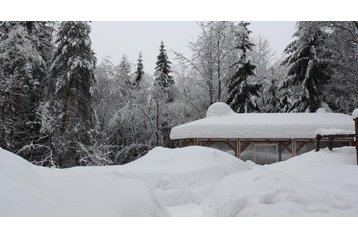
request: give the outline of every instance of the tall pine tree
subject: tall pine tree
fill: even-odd
[[[314,22],[299,22],[297,31],[293,34],[296,38],[293,42],[286,47],[285,52],[287,55],[283,63],[289,67],[285,82],[282,87],[286,89],[288,88],[297,86],[299,87],[298,98],[293,103],[289,110],[290,111],[296,111],[301,112],[305,111],[314,112],[321,106],[322,96],[322,86],[330,80],[329,62],[327,58],[328,51],[324,49],[324,42],[326,35]]]
[[[137,63],[137,66],[135,74],[134,85],[137,88],[139,88],[144,76],[144,68],[143,63],[142,54],[140,51],[139,56]]]
[[[254,75],[255,65],[251,64],[251,63],[247,56],[248,51],[252,50],[253,43],[251,43],[249,39],[249,34],[252,32],[247,29],[248,23],[244,22],[240,22],[236,34],[236,39],[235,48],[239,53],[239,59],[233,64],[232,68],[234,73],[229,80],[229,89],[228,87],[229,96],[227,100],[227,104],[236,112],[250,112],[259,111],[256,99],[259,95],[259,90],[262,85],[256,84],[251,84],[249,81],[249,77]]]
[[[40,149],[42,148],[40,136],[40,123],[36,112],[42,98],[43,86],[43,81],[47,73],[47,59],[43,53],[42,49],[46,48],[47,54],[52,54],[51,36],[47,33],[52,32],[52,28],[45,22],[1,22],[0,25],[0,121],[1,126],[0,146],[6,149],[19,154],[30,161],[34,161],[41,157]]]
[[[47,84],[48,88],[47,102],[43,106],[43,132],[51,134],[51,146],[54,150],[53,155],[59,167],[68,167],[77,165],[80,158],[79,147],[80,143],[89,144],[89,131],[95,127],[95,113],[92,104],[92,89],[96,82],[94,72],[96,61],[95,55],[91,48],[90,31],[90,25],[86,22],[72,22],[70,21],[61,23],[56,42],[57,47],[52,60]]]
[[[174,85],[174,81],[172,76],[170,74],[172,73],[171,64],[171,63],[168,58],[163,41],[162,40],[160,47],[160,51],[158,56],[157,59],[155,70],[155,84],[159,86],[163,91],[167,91],[170,86]]]

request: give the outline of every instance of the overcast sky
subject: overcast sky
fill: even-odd
[[[93,47],[99,62],[103,60],[106,56],[110,56],[113,63],[118,64],[123,54],[128,56],[131,63],[136,63],[139,52],[142,52],[145,71],[151,74],[154,72],[155,63],[159,50],[160,41],[163,40],[167,50],[172,50],[180,52],[189,57],[191,56],[191,52],[188,46],[188,41],[193,41],[200,32],[199,28],[195,22],[184,21],[176,22],[169,22],[165,21],[159,22],[139,22],[120,21],[116,22],[91,22],[92,28],[91,36]],[[268,40],[277,57],[281,55],[284,49],[290,41],[295,29],[295,22],[265,22],[251,22],[249,28],[254,36],[262,36]],[[170,60],[174,63],[173,55],[169,53]]]

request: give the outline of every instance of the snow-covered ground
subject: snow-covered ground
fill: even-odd
[[[319,152],[312,151],[279,163],[263,166],[257,166],[251,170],[231,175],[227,177],[218,185],[214,191],[205,202],[204,209],[204,215],[209,216],[358,216],[358,167],[356,163],[355,148],[351,147],[345,147],[343,148],[335,148],[333,152],[326,149]]]
[[[358,216],[358,168],[355,157],[355,149],[351,147],[338,148],[331,151],[325,149],[318,152],[309,152],[280,163],[262,166],[240,160],[229,154],[210,148],[193,146],[184,148],[170,149],[158,147],[149,152],[146,156],[126,165],[101,167],[80,167],[68,169],[53,169],[38,167],[7,151],[0,149],[0,216]]]

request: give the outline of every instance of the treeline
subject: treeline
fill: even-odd
[[[174,52],[178,63],[173,65],[168,58],[164,43],[160,44],[154,76],[145,72],[145,61],[140,52],[137,62],[133,65],[125,55],[117,66],[107,59],[98,63],[91,47],[90,28],[88,22],[0,22],[0,147],[22,156],[35,164],[62,168],[83,165],[100,165],[123,164],[139,158],[154,146],[175,147],[168,137],[173,126],[204,117],[209,104],[220,101],[226,102],[237,112],[314,112],[321,107],[338,112],[349,113],[358,105],[358,45],[358,22],[298,22],[292,43],[287,46],[282,59],[276,59],[266,39],[251,37],[249,22],[198,22],[201,31],[196,40],[189,43],[193,55],[189,59],[179,52]]]

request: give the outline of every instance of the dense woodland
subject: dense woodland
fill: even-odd
[[[321,107],[337,112],[350,113],[358,104],[358,22],[298,22],[293,40],[286,48],[281,59],[275,59],[267,39],[252,37],[249,22],[198,22],[202,33],[192,42],[188,42],[192,55],[189,59],[180,52],[174,52],[176,58],[168,59],[165,42],[158,42],[158,53],[154,76],[146,73],[145,61],[139,51],[136,64],[132,64],[126,55],[117,66],[107,59],[98,62],[91,47],[90,24],[86,22],[0,22],[0,147],[15,153],[38,165],[62,168],[84,165],[107,165],[127,163],[138,158],[155,146],[175,147],[169,136],[171,127],[204,117],[208,106],[215,102],[226,102],[238,113],[255,112],[314,112]]]

